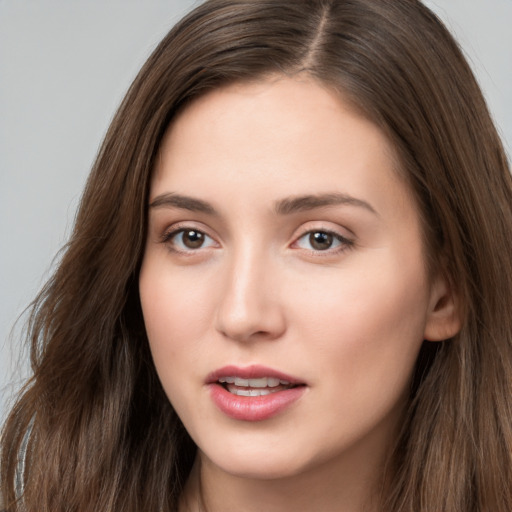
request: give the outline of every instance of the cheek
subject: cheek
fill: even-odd
[[[175,410],[179,412],[181,417],[185,410],[183,420],[187,419],[188,404],[197,402],[196,397],[190,395],[190,386],[184,386],[184,382],[201,382],[199,369],[205,355],[204,338],[204,331],[210,317],[205,296],[207,292],[204,285],[197,286],[198,278],[176,268],[171,269],[164,255],[156,255],[150,251],[143,261],[139,281],[139,291],[145,326],[151,352],[157,373],[164,389]]]
[[[394,387],[403,387],[409,378],[415,363],[419,349],[422,343],[428,304],[427,282],[421,266],[421,259],[416,259],[420,264],[411,264],[380,255],[376,259],[380,264],[366,264],[360,269],[352,268],[339,274],[336,279],[316,280],[315,285],[303,290],[302,299],[297,298],[295,315],[300,322],[299,326],[306,349],[311,350],[311,358],[322,358],[324,365],[331,370],[325,374],[345,384],[349,382],[352,389],[378,386],[385,382]]]
[[[188,269],[172,268],[163,256],[149,254],[143,263],[140,274],[139,283],[140,296],[146,329],[152,350],[156,350],[158,345],[165,345],[169,351],[184,341],[188,344],[188,348],[193,350],[195,343],[199,342],[199,334],[209,322],[211,317],[210,302],[207,298],[215,288],[215,284],[208,277],[208,272],[202,272],[196,268]]]
[[[176,269],[170,270],[169,265],[164,256],[156,255],[150,252],[143,262],[139,280],[139,291],[145,326],[153,359],[158,375],[167,394],[178,399],[181,395],[180,385],[185,377],[193,377],[193,372],[201,358],[202,348],[200,344],[207,314],[207,306],[204,300],[204,287],[196,286],[193,278]]]

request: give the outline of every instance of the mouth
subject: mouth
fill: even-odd
[[[252,422],[266,420],[278,415],[288,409],[303,396],[308,386],[305,382],[275,370],[261,366],[241,367],[229,366],[218,370],[209,375],[206,381],[210,391],[211,398],[220,411],[232,419]]]
[[[229,392],[235,395],[240,396],[252,397],[263,396],[278,392],[289,390],[300,385],[301,384],[293,384],[289,381],[273,377],[265,377],[248,379],[232,376],[226,376],[218,378],[217,383]]]

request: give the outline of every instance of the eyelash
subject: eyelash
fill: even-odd
[[[194,227],[189,225],[180,225],[174,226],[172,230],[167,231],[163,234],[161,238],[161,242],[167,246],[170,251],[187,256],[191,256],[200,249],[206,248],[202,246],[195,249],[180,249],[176,247],[173,241],[178,235],[183,234],[187,232],[195,232],[211,240],[214,240],[205,231]]]
[[[354,241],[341,235],[333,230],[327,229],[317,228],[304,231],[291,245],[292,247],[297,246],[300,241],[306,237],[315,234],[322,234],[333,238],[332,239],[340,244],[333,248],[330,247],[325,249],[301,248],[307,251],[315,257],[330,256],[338,254],[354,247]],[[197,251],[211,247],[211,244],[207,247],[201,246],[196,248],[180,249],[176,247],[173,241],[178,235],[188,232],[195,232],[213,241],[215,240],[202,230],[189,225],[180,225],[174,227],[172,230],[165,232],[161,238],[161,242],[169,247],[170,251],[188,256],[194,255]]]
[[[340,244],[334,248],[330,247],[326,249],[309,249],[303,248],[315,257],[330,256],[338,254],[354,247],[354,241],[341,235],[335,231],[328,229],[316,228],[314,229],[310,229],[306,231],[293,242],[292,246],[297,244],[303,239],[314,234],[321,234],[329,236],[335,241],[336,241]]]

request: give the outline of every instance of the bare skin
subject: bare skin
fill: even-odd
[[[150,189],[149,233],[140,276],[141,303],[153,358],[165,391],[198,448],[198,457],[181,499],[180,512],[252,512],[313,511],[374,512],[389,449],[395,439],[415,361],[423,339],[440,340],[453,336],[459,328],[454,299],[443,277],[427,275],[419,214],[407,185],[400,179],[392,146],[377,127],[354,111],[341,97],[305,76],[293,78],[278,77],[257,83],[232,85],[201,97],[184,110],[166,133]],[[285,407],[264,415],[255,403],[271,399],[247,396],[257,384],[232,384],[216,379],[244,374],[256,366],[263,372],[292,375],[293,385],[281,378],[275,396],[294,397]]]

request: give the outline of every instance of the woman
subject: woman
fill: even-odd
[[[30,325],[34,375],[7,421],[2,440],[2,484],[5,510],[141,510],[506,511],[512,509],[512,267],[512,184],[504,152],[476,83],[456,44],[433,14],[415,0],[225,1],[209,0],[183,19],[159,45],[132,85],[111,126],[85,190],[73,235],[57,272],[36,300]]]

